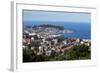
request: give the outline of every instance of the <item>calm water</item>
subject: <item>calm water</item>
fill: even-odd
[[[25,27],[35,25],[48,24],[59,25],[64,26],[65,29],[69,29],[73,31],[73,33],[69,33],[63,35],[66,37],[71,38],[78,38],[87,39],[91,39],[91,24],[89,23],[79,23],[65,22],[58,22],[60,23],[56,22],[23,22],[23,26]]]

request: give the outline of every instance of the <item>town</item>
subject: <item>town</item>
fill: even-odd
[[[50,24],[49,26],[45,25],[46,26],[37,26],[26,28],[23,30],[23,46],[22,44],[23,49],[30,49],[37,55],[44,55],[50,57],[48,56],[55,55],[63,55],[67,52],[68,52],[75,46],[83,44],[89,47],[89,51],[91,47],[91,41],[88,39],[72,38],[67,38],[62,35],[62,33],[67,33],[65,34],[70,33],[74,33],[74,31],[67,29],[69,30],[65,30],[63,27],[59,27],[53,26],[51,28]]]

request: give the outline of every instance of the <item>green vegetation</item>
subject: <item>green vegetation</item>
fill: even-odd
[[[60,30],[64,30],[64,27],[62,26],[53,25],[49,24],[42,24],[44,25],[40,25],[36,26],[36,25],[31,28],[43,27],[48,28],[46,27],[57,28]]]
[[[31,46],[33,46],[37,48],[41,45],[40,44],[39,41],[33,41],[31,44]]]
[[[39,40],[38,36],[36,35],[32,36],[34,37],[34,40]]]
[[[47,58],[50,58],[44,55],[36,55],[36,54],[33,50],[29,49],[23,49],[23,62],[35,62],[48,61],[49,59]]]
[[[73,60],[86,59],[90,59],[91,57],[91,52],[89,47],[83,44],[82,45],[74,46],[70,52],[68,52],[68,60]]]
[[[81,45],[75,46],[68,52],[64,53],[64,55],[60,55],[50,58],[51,61],[56,61],[69,60],[77,60],[90,59],[91,57],[91,53],[89,49],[91,49],[89,47],[83,44]]]
[[[56,40],[57,38],[59,43],[65,40],[66,39],[68,39],[63,36],[59,36],[61,37],[57,37]]]
[[[30,49],[23,49],[23,62],[32,62],[32,59],[34,58],[33,54],[34,56],[34,52]]]
[[[56,61],[69,60],[76,60],[89,59],[91,58],[91,52],[89,47],[83,44],[81,45],[75,46],[72,48],[71,49],[71,50],[63,54],[64,55],[57,54],[53,53],[55,54],[51,54],[51,56],[47,56],[44,54],[40,55],[36,55],[35,51],[34,51],[30,49],[23,49],[23,62],[35,62],[48,61]]]

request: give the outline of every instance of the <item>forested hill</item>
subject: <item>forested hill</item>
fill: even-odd
[[[31,28],[35,28],[39,27],[52,28],[58,28],[60,30],[64,30],[64,27],[62,26],[54,25],[48,24],[44,24],[42,25],[36,25]]]

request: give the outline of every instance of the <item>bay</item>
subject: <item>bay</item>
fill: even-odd
[[[66,37],[70,38],[74,38],[87,39],[91,39],[91,23],[86,23],[82,22],[84,23],[72,22],[43,22],[39,21],[39,22],[28,21],[24,21],[23,24],[24,27],[37,25],[48,24],[53,25],[57,25],[65,27],[63,28],[67,30],[68,29],[73,31],[73,33],[64,33],[63,35]]]

